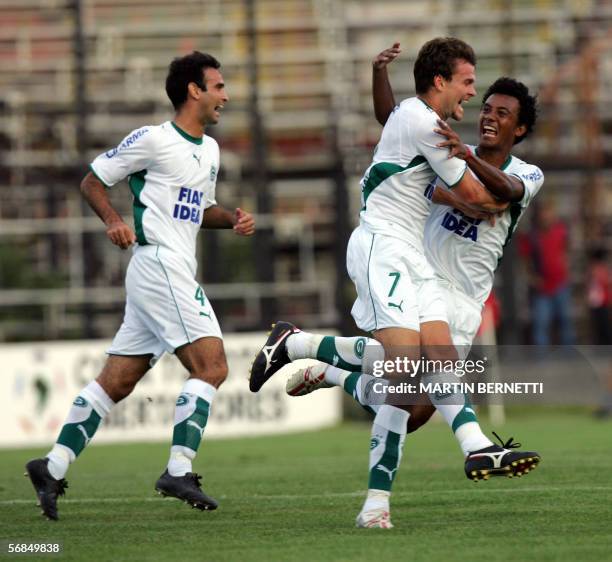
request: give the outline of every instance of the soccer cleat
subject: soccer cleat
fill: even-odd
[[[356,519],[356,527],[361,528],[375,528],[390,529],[394,527],[390,519],[390,512],[384,508],[380,508],[362,512],[360,512]]]
[[[487,480],[492,476],[520,477],[534,469],[541,460],[540,454],[533,452],[517,451],[511,450],[520,447],[521,443],[514,443],[511,437],[506,443],[494,432],[495,437],[500,441],[501,446],[495,444],[489,447],[469,453],[465,462],[465,473],[467,478],[474,481]]]
[[[51,520],[58,520],[57,500],[58,496],[65,494],[65,489],[69,486],[65,479],[56,480],[49,472],[48,467],[49,458],[42,458],[29,461],[26,465],[26,476],[29,477],[36,492],[38,503],[42,510],[42,514]]]
[[[298,371],[291,375],[286,384],[286,393],[292,396],[302,396],[322,388],[330,388],[333,386],[325,381],[325,373],[328,365],[319,362],[318,364],[299,369]]]
[[[286,345],[286,341],[289,335],[301,331],[290,322],[280,321],[272,325],[272,329],[265,344],[255,357],[251,370],[249,385],[251,392],[258,392],[263,385],[279,370],[285,365],[291,362],[289,358]]]
[[[201,482],[202,476],[195,473],[189,472],[183,476],[177,477],[172,477],[166,469],[155,485],[155,489],[160,495],[173,497],[181,500],[195,508],[204,511],[217,509],[218,503],[214,499],[206,495],[201,489]]]

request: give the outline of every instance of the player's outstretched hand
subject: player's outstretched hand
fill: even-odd
[[[373,60],[373,65],[374,69],[379,70],[384,68],[396,58],[401,53],[400,44],[399,42],[395,42],[390,48],[386,49],[377,55]]]
[[[250,236],[254,234],[255,230],[255,222],[254,218],[251,213],[246,212],[239,208],[236,208],[234,212],[234,224],[233,229],[236,234],[244,236]]]
[[[112,243],[118,246],[122,249],[126,249],[134,243],[136,242],[136,237],[134,231],[126,224],[122,221],[108,223],[106,233]]]
[[[436,146],[441,148],[445,147],[449,148],[449,154],[448,158],[457,157],[464,160],[470,152],[459,136],[445,121],[438,119],[438,128],[434,129],[434,132],[443,136],[446,137],[446,140],[437,144]]]

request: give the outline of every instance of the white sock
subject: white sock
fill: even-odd
[[[195,451],[183,446],[173,445],[171,447],[171,451],[167,469],[170,475],[176,477],[183,476],[189,472],[192,472],[192,462],[196,455]]]
[[[76,458],[93,437],[98,426],[114,407],[115,403],[98,382],[94,380],[82,389],[77,400],[81,398],[81,402],[86,401],[87,405],[77,404],[76,400],[72,406],[58,438],[60,440],[66,440],[62,443],[56,442],[50,452],[46,455],[49,460],[48,469],[51,475],[58,480],[64,478],[69,466]],[[93,410],[99,417],[99,421],[87,429],[91,432],[84,441],[82,434],[83,428],[79,426],[75,428],[77,424],[84,423]]]
[[[287,337],[286,343],[288,356],[293,361],[299,359],[316,359],[318,347],[325,336],[301,331],[300,332],[294,333]]]
[[[331,365],[328,365],[325,371],[325,382],[332,385],[337,386],[343,387],[346,379],[351,373],[348,371],[335,367]]]
[[[390,492],[385,490],[369,489],[368,492],[367,497],[362,508],[362,512],[373,510],[382,509],[388,512],[390,511]]]
[[[325,336],[304,332],[300,332],[289,335],[286,341],[288,356],[293,361],[299,359],[315,359],[351,372],[371,372],[374,362],[384,358],[384,350],[381,344],[375,340],[359,336],[353,337],[345,337]]]
[[[372,427],[369,457],[369,490],[384,491],[390,493],[394,479],[400,464],[404,442],[406,436],[409,413],[396,407],[388,405],[381,405],[377,412]],[[369,509],[372,502],[368,502],[370,495],[369,493],[362,511]],[[374,492],[373,496],[381,500],[381,496]]]
[[[438,392],[430,392],[429,396],[432,403],[450,426],[465,456],[474,451],[494,445],[483,433],[477,420],[475,412],[463,393],[457,392],[447,395],[440,399],[436,396]],[[446,383],[455,383],[461,380],[451,373],[439,373],[434,375],[423,376],[423,382]]]
[[[48,454],[46,455],[49,460],[48,465],[48,469],[52,477],[58,480],[63,479],[70,465],[76,458],[76,457],[73,451],[67,447],[56,443]]]
[[[195,457],[201,441],[203,432],[207,422],[210,407],[216,393],[216,387],[200,379],[191,378],[186,381],[182,389],[176,404],[175,413],[173,439],[167,469],[171,476],[183,476],[187,473],[192,471],[192,461]],[[184,430],[178,429],[185,425]]]
[[[493,445],[493,444],[482,431],[478,422],[467,422],[460,426],[455,431],[455,436],[458,441],[464,455],[465,457],[471,452],[479,450]]]

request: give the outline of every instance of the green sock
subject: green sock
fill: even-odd
[[[366,351],[383,349],[377,341],[366,337],[343,337],[325,336],[304,332],[297,332],[287,337],[287,349],[289,357],[292,361],[299,359],[315,359],[347,371],[363,371],[363,364],[369,362]]]
[[[384,379],[380,379],[380,378],[358,372],[353,372],[344,379],[343,389],[346,393],[353,398],[368,412],[375,415],[382,404],[372,403],[370,402],[376,402],[376,400],[371,400],[371,391],[369,383],[373,381],[380,381],[384,383]]]
[[[372,489],[390,491],[400,464],[404,442],[407,431],[408,413],[394,406],[384,405],[379,407],[372,427],[369,462],[369,479],[368,488]]]
[[[101,422],[110,411],[114,403],[97,381],[91,381],[74,400],[54,447],[47,455],[49,459],[48,468],[52,476],[57,479],[64,478],[69,466],[91,441]]]
[[[175,410],[175,422],[170,457],[168,464],[168,471],[171,476],[183,476],[188,472],[192,472],[192,462],[195,457],[200,445],[210,412],[210,405],[216,391],[215,387],[199,379],[189,379],[185,384],[177,400]]]

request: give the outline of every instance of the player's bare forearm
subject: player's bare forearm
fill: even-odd
[[[210,207],[209,207],[204,211],[203,218],[202,228],[209,229],[230,229],[234,227],[233,216],[233,212],[219,205],[215,205]]]
[[[255,233],[255,224],[254,217],[249,213],[237,207],[233,212],[219,205],[215,205],[206,209],[204,212],[202,228],[211,229],[227,229],[232,228],[236,234],[244,236],[249,236]]]
[[[521,181],[517,178],[507,174],[498,168],[490,164],[477,156],[470,151],[465,160],[469,167],[486,187],[499,201],[507,203],[520,201],[524,195],[524,187]]]
[[[484,186],[468,167],[459,183],[452,189],[453,194],[466,204],[489,213],[497,213],[506,209],[509,204],[499,200],[489,191]]]
[[[111,242],[123,249],[127,248],[136,241],[136,237],[132,229],[124,222],[122,218],[112,206],[105,188],[103,184],[97,179],[93,173],[89,172],[83,179],[80,186],[81,192],[90,206],[106,225],[106,233]]]
[[[377,121],[384,126],[395,106],[395,100],[388,76],[387,65],[395,59],[401,51],[399,43],[394,43],[391,48],[385,50],[378,54],[373,61],[373,73],[372,77],[373,93],[374,110]]]
[[[386,67],[378,69],[373,65],[373,99],[375,116],[378,122],[384,126],[393,110],[395,106],[395,102]]]
[[[466,203],[458,197],[451,191],[436,185],[432,198],[432,202],[441,205],[449,206],[459,210],[468,216],[477,219],[492,220],[492,214],[490,211],[486,211],[474,205],[470,205]]]
[[[112,223],[122,221],[121,217],[112,206],[104,185],[99,181],[91,171],[83,179],[80,186],[81,192],[90,206],[107,226]]]
[[[505,173],[497,167],[492,165],[475,155],[469,147],[464,144],[457,132],[452,129],[448,123],[442,120],[438,120],[438,128],[433,130],[446,139],[436,145],[440,148],[449,148],[449,158],[456,157],[466,161],[469,168],[483,185],[499,200],[506,203],[520,201],[524,193],[524,186],[518,179]],[[482,200],[474,201],[467,198],[467,203],[490,204],[496,202],[483,194]],[[470,195],[478,196],[476,191]]]

